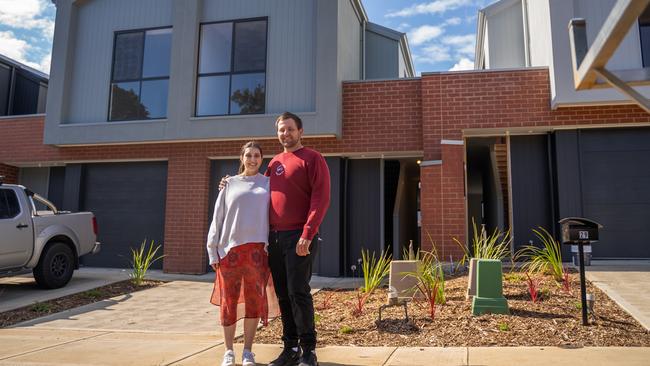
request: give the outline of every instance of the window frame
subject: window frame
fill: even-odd
[[[268,62],[269,24],[268,16],[263,17],[259,17],[203,22],[199,24],[199,30],[196,67],[195,86],[194,111],[193,116],[197,118],[232,116],[261,115],[266,114],[266,110],[267,94],[266,94]],[[241,71],[235,72],[234,69],[235,54],[236,24],[241,23],[257,21],[261,21],[265,21],[265,32],[264,69],[257,70]],[[225,23],[232,23],[231,32],[230,67],[230,72],[200,73],[201,48],[202,36],[202,29],[203,25],[222,24]],[[232,78],[235,75],[258,74],[264,72],[264,110],[260,112],[241,114],[243,113],[233,114],[231,112]],[[198,115],[199,90],[199,79],[202,77],[212,77],[214,76],[229,76],[228,105],[228,112],[225,114],[214,114]]]
[[[0,217],[0,220],[13,220],[22,215],[23,211],[23,206],[22,208],[21,202],[18,198],[18,196],[14,190],[9,188],[0,188],[0,191],[4,191],[11,192],[14,196],[16,200],[18,211],[14,216],[10,217]]]
[[[150,31],[166,29],[170,29],[173,37],[173,26],[169,25],[170,26],[164,26],[114,31],[113,34],[113,39],[111,67],[109,85],[109,93],[107,113],[107,122],[120,122],[139,121],[162,120],[167,119],[167,111],[163,117],[140,119],[111,119],[112,93],[113,84],[129,82],[139,82],[139,92],[138,97],[140,102],[143,81],[170,80],[171,72],[171,57],[172,53],[170,49],[170,73],[165,77],[150,77],[146,78],[142,77],[144,66],[144,57],[146,37],[146,32]],[[141,52],[140,79],[128,79],[117,81],[114,80],[115,58],[116,45],[118,36],[122,34],[127,34],[131,33],[143,33],[143,42]],[[169,83],[167,94],[169,95]]]

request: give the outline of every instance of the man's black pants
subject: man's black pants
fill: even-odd
[[[278,298],[283,326],[283,334],[282,338],[285,347],[295,347],[300,346],[305,351],[315,350],[316,342],[316,333],[315,329],[313,300],[309,283],[312,275],[312,266],[318,245],[318,236],[314,237],[310,246],[310,254],[304,257],[296,255],[296,245],[303,230],[294,230],[290,231],[270,231],[268,244],[269,262],[276,293]]]

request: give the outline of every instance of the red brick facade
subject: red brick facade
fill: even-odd
[[[611,125],[630,123],[650,124],[650,116],[636,106],[611,106],[550,109],[549,72],[543,68],[531,70],[446,73],[425,74],[421,79],[368,82],[351,82],[343,84],[343,138],[306,138],[304,144],[327,154],[346,154],[415,152],[423,155],[424,162],[420,173],[423,247],[431,249],[431,240],[445,258],[461,254],[452,237],[465,240],[466,220],[465,179],[463,133],[464,129],[552,126]],[[43,117],[7,119],[0,122],[0,162],[26,163],[43,162],[67,162],[163,159],[168,161],[167,195],[165,221],[165,270],[169,272],[202,273],[205,267],[204,243],[207,225],[210,168],[209,157],[237,155],[243,141],[96,146],[58,148],[43,145]],[[267,157],[281,150],[275,139],[261,141]],[[7,176],[7,181],[16,180],[17,169],[0,163],[0,174]]]
[[[4,176],[4,182],[10,184],[16,184],[18,180],[18,168],[13,166],[0,163],[0,176]]]

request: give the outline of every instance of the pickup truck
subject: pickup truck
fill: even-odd
[[[74,270],[79,268],[79,257],[88,253],[96,254],[100,249],[100,243],[96,242],[97,232],[97,222],[92,212],[71,213],[66,211],[58,211],[54,204],[21,185],[3,184],[0,176],[0,276],[8,276],[27,273],[31,270],[38,285],[43,288],[49,289],[63,287],[70,281]],[[47,210],[36,210],[43,205]]]

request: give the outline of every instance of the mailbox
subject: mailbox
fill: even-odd
[[[602,225],[594,221],[588,219],[576,217],[570,217],[560,220],[562,237],[561,237],[563,244],[590,244],[599,240],[599,229],[603,227]]]

